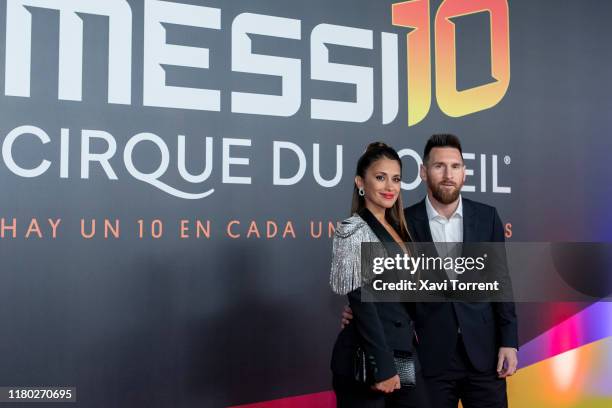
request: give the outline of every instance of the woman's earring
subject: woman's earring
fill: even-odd
[[[358,190],[358,192],[360,196],[364,196],[365,194],[365,192],[363,188],[364,187],[360,187]]]

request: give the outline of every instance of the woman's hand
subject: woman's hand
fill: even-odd
[[[395,390],[400,388],[400,379],[398,375],[396,375],[388,379],[377,383],[372,386],[373,389],[384,393],[391,393]]]

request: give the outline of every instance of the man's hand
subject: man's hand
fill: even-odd
[[[398,375],[395,376],[383,381],[377,383],[372,386],[372,389],[385,393],[391,393],[395,390],[401,387],[400,383],[400,379]]]
[[[516,371],[518,362],[517,351],[515,348],[509,347],[500,347],[498,355],[497,373],[499,378],[505,378],[513,375]]]
[[[347,305],[345,305],[345,306],[342,313],[341,320],[341,329],[343,329],[348,325],[350,324],[351,319],[353,319],[353,316],[351,308]]]

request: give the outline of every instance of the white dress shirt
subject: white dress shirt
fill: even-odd
[[[443,257],[450,256],[458,256],[455,250],[459,247],[449,247],[445,245],[440,245],[440,243],[458,243],[463,242],[463,209],[461,196],[459,196],[459,202],[457,208],[449,219],[439,214],[432,205],[427,194],[426,199],[426,209],[433,241],[435,243],[438,254]],[[448,278],[455,278],[454,271],[446,270]],[[461,328],[458,326],[458,333],[461,333]]]
[[[429,223],[432,236],[433,242],[454,242],[456,243],[463,242],[463,209],[461,196],[459,196],[459,202],[456,210],[448,219],[437,212],[431,203],[427,194],[425,202]]]

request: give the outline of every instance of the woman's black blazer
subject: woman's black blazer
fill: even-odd
[[[359,286],[347,293],[348,298],[354,317],[351,323],[340,332],[334,345],[331,362],[331,369],[334,374],[351,377],[355,374],[355,360],[356,350],[359,346],[365,351],[367,360],[371,366],[375,383],[392,377],[397,374],[394,362],[394,354],[398,351],[415,353],[414,332],[412,320],[406,304],[399,302],[361,302],[361,290]],[[403,253],[401,249],[384,227],[369,210],[365,209],[358,214],[365,223],[360,228],[369,228],[383,245],[388,256],[393,256],[397,253]],[[348,237],[341,237],[336,230],[335,240],[348,239]],[[342,223],[350,222],[355,223],[355,215]],[[336,241],[334,246],[335,250],[341,246],[342,242]],[[338,252],[333,256],[342,256]],[[355,255],[360,258],[360,253]]]

